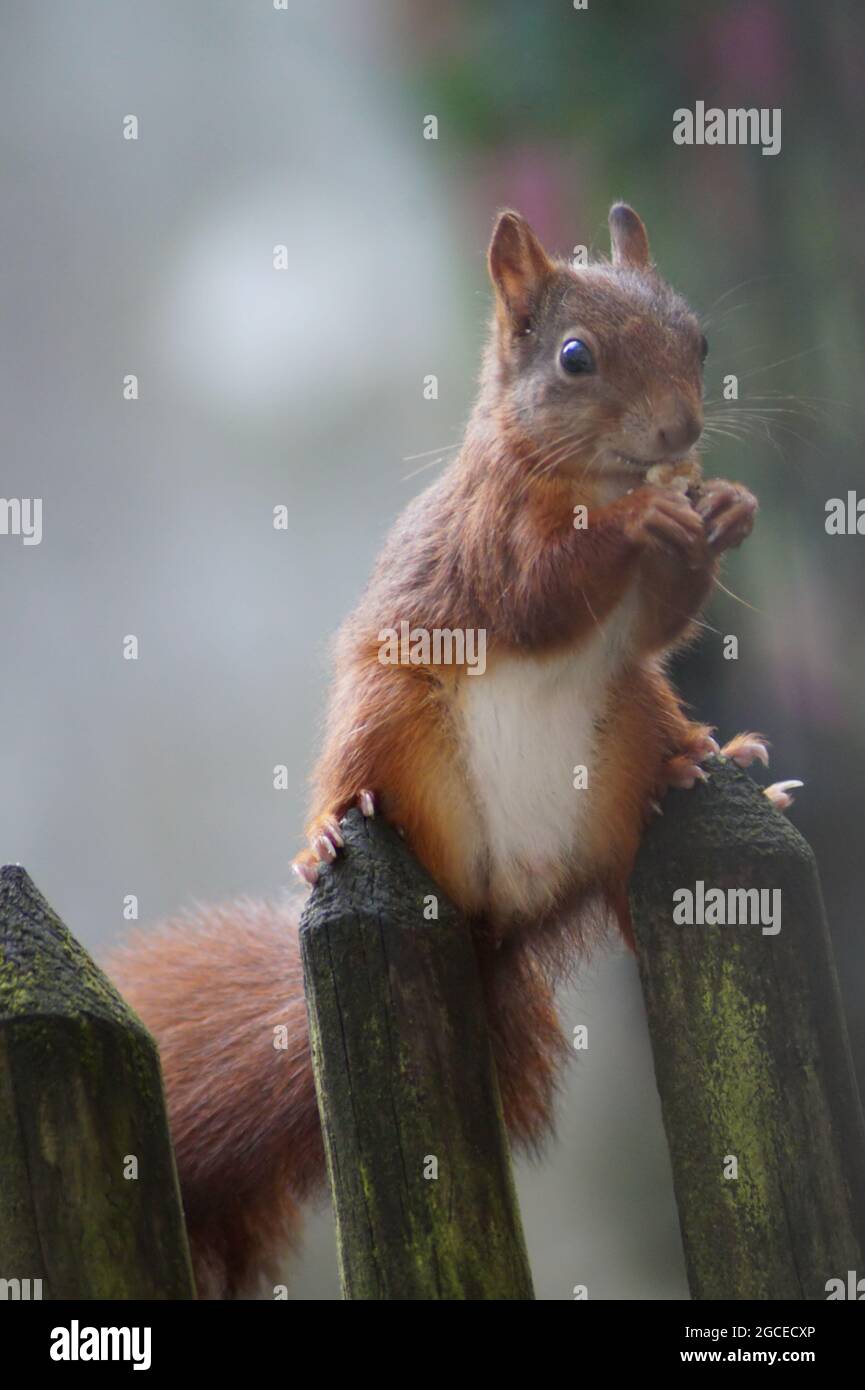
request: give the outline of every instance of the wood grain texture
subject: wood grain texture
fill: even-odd
[[[304,913],[301,934],[314,1067],[334,1206],[343,1294],[350,1299],[451,1300],[523,1300],[533,1296],[473,947],[467,926],[393,831],[379,819],[368,820],[351,810],[342,825],[346,846],[338,861],[325,869]],[[439,919],[425,918],[424,907],[435,899]]]
[[[698,1299],[826,1299],[826,1280],[865,1270],[865,1131],[813,852],[788,820],[772,807],[749,776],[730,763],[711,762],[709,784],[666,796],[662,815],[647,832],[631,884],[631,902],[640,967],[692,1295]],[[759,925],[674,925],[673,891],[694,886],[699,879],[708,887],[781,889],[781,932],[764,936]],[[726,1156],[738,1159],[738,1179],[724,1178]]]
[[[22,868],[8,865],[0,874],[0,1280],[42,1280],[43,1299],[181,1299],[195,1297],[188,1248],[165,1111],[157,1049],[150,1035],[46,902]],[[138,1179],[123,1177],[128,1155],[138,1159]]]

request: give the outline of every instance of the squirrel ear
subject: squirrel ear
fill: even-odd
[[[500,322],[512,332],[525,333],[531,326],[532,314],[540,288],[554,268],[535,234],[525,220],[516,213],[508,211],[499,214],[489,248],[488,259],[490,275],[497,292],[497,305]]]
[[[610,209],[609,222],[611,241],[612,262],[614,266],[630,266],[636,268],[647,268],[650,263],[650,255],[648,237],[644,224],[635,211],[627,204],[617,203]]]

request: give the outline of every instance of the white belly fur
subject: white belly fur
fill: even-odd
[[[595,721],[604,711],[611,681],[621,669],[627,655],[634,614],[633,600],[625,599],[611,619],[575,649],[552,657],[495,656],[484,675],[467,677],[461,682],[460,713],[471,794],[479,816],[478,849],[488,864],[491,905],[500,912],[537,912],[550,902],[565,867],[569,876],[584,867],[580,861],[587,820],[591,816],[593,768],[597,766],[598,734]],[[584,764],[588,771],[588,790],[574,788],[574,768]]]

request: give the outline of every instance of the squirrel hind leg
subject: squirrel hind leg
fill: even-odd
[[[663,764],[659,794],[671,787],[690,789],[699,781],[706,781],[706,775],[700,764],[706,757],[720,756],[747,770],[757,761],[765,767],[769,764],[769,743],[763,735],[755,732],[744,732],[733,737],[720,750],[707,726],[693,726],[694,735],[684,750]],[[764,788],[764,796],[780,811],[786,811],[794,802],[793,792],[804,785],[799,779],[787,779]],[[652,803],[652,810],[661,810],[657,803]]]
[[[728,742],[722,750],[722,756],[729,758],[741,767],[746,768],[758,760],[765,768],[769,762],[768,742],[762,735],[751,732],[738,735]],[[774,783],[763,789],[763,793],[775,808],[782,812],[788,810],[795,800],[791,793],[805,784],[796,778]]]

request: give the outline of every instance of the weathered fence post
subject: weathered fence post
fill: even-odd
[[[52,1299],[193,1299],[191,1266],[164,1104],[157,1049],[150,1035],[48,905],[21,867],[9,865],[0,870],[0,1277],[8,1295]],[[135,1159],[138,1177],[126,1176]]]
[[[865,1132],[814,859],[810,848],[787,819],[772,808],[750,777],[730,764],[713,761],[707,785],[667,795],[661,816],[647,833],[633,878],[631,900],[639,960],[692,1296],[699,1299],[827,1299],[827,1280],[865,1273]],[[781,930],[765,935],[760,925],[675,925],[673,891],[698,887],[780,890]]]
[[[342,1288],[345,1298],[422,1300],[473,1299],[519,1300],[533,1297],[475,957],[468,927],[411,855],[400,837],[380,819],[368,820],[352,810],[342,825],[347,848],[337,863],[325,869],[303,916],[301,937],[316,1084],[335,1211]],[[437,920],[430,918],[429,904],[437,903]]]

